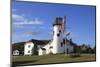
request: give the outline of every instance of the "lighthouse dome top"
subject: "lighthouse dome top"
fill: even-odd
[[[56,17],[54,22],[53,26],[57,25],[61,25],[63,18],[61,17]]]

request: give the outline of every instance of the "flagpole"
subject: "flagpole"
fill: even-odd
[[[66,38],[67,38],[66,29],[66,16],[63,17],[64,26],[64,30],[63,34],[64,32],[65,44],[65,56],[68,56],[66,54],[67,50],[66,52],[67,45]]]

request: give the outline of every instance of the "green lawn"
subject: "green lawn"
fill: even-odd
[[[55,55],[51,55],[37,56],[13,56],[13,59],[12,60],[14,65],[22,65],[35,64],[44,64],[55,63],[59,63],[72,62],[76,62],[89,61],[95,61],[96,59],[95,58],[95,54],[81,54],[81,56],[80,57],[76,57],[72,58],[70,56],[66,56],[63,54],[57,54]]]

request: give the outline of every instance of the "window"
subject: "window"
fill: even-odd
[[[30,45],[27,46],[30,48]]]
[[[61,46],[62,48],[63,44],[61,41]]]
[[[54,47],[50,46],[50,50],[51,49]]]
[[[30,51],[27,52],[30,53]]]
[[[63,39],[63,43],[65,44],[65,39]]]
[[[61,30],[59,30],[59,33],[61,33]]]
[[[60,34],[57,34],[57,36],[60,36]]]

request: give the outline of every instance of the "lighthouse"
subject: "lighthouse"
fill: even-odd
[[[49,54],[50,54],[65,53],[65,56],[67,52],[68,53],[70,53],[74,51],[74,47],[73,43],[68,40],[67,40],[66,36],[70,35],[68,34],[70,33],[66,34],[65,28],[66,30],[65,26],[66,28],[66,16],[63,17],[56,17],[53,24],[53,36],[51,40],[37,40],[33,39],[25,43],[24,50],[24,55],[30,55],[37,54],[37,52],[39,56]]]
[[[53,25],[53,40],[51,44],[51,48],[52,46],[51,51],[53,54],[62,53],[64,52],[64,47],[63,38],[63,34],[62,23],[64,19],[61,17],[56,17]]]

